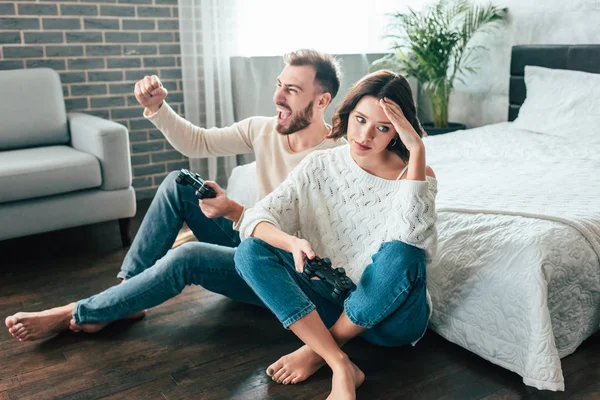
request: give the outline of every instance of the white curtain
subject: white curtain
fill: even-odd
[[[233,124],[234,119],[229,58],[236,53],[235,26],[237,26],[236,0],[179,0],[180,37],[182,64],[182,78],[186,119],[197,125],[205,127],[221,127]],[[209,180],[215,180],[223,184],[236,164],[236,156],[204,159],[190,159],[191,169]]]

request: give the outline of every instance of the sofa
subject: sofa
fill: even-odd
[[[54,70],[46,68],[0,71],[0,86],[2,93],[0,97],[0,240],[112,220],[119,220],[121,240],[124,246],[130,245],[129,222],[136,212],[135,192],[132,186],[132,179],[128,132],[124,126],[98,117],[81,113],[66,113],[60,77]]]

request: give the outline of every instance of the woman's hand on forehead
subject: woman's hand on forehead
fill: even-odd
[[[409,152],[417,146],[422,145],[422,140],[413,127],[408,121],[404,115],[399,105],[389,99],[385,98],[379,102],[385,113],[392,123],[402,142],[406,147]]]

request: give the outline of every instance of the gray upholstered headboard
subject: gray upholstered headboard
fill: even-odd
[[[524,69],[526,65],[531,65],[557,69],[576,70],[595,73],[600,73],[600,44],[596,45],[525,45],[512,47],[510,74],[509,101],[509,111],[508,120],[512,121],[517,117],[520,107],[525,99],[526,95],[526,89],[524,81]]]

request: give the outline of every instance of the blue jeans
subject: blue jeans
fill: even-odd
[[[415,342],[423,335],[427,327],[429,312],[426,299],[426,267],[424,251],[399,241],[385,242],[373,257],[373,262],[367,266],[355,289],[342,298],[333,299],[331,284],[318,280],[311,280],[296,271],[291,253],[276,248],[259,239],[249,238],[240,244],[235,255],[236,269],[263,302],[275,315],[286,328],[316,309],[326,326],[330,328],[344,311],[352,323],[368,329],[361,335],[371,343],[382,346],[401,346]]]
[[[206,289],[246,303],[264,306],[248,285],[241,278],[235,269],[234,259],[235,247],[240,243],[239,234],[232,227],[232,222],[223,218],[209,219],[200,210],[194,187],[178,185],[175,180],[178,175],[177,171],[168,175],[160,186],[155,197],[125,258],[118,276],[127,280],[94,296],[77,302],[73,315],[76,324],[113,321],[138,311],[156,306],[177,295],[188,285],[201,285]],[[200,242],[189,242],[175,249],[171,249],[184,220]]]

